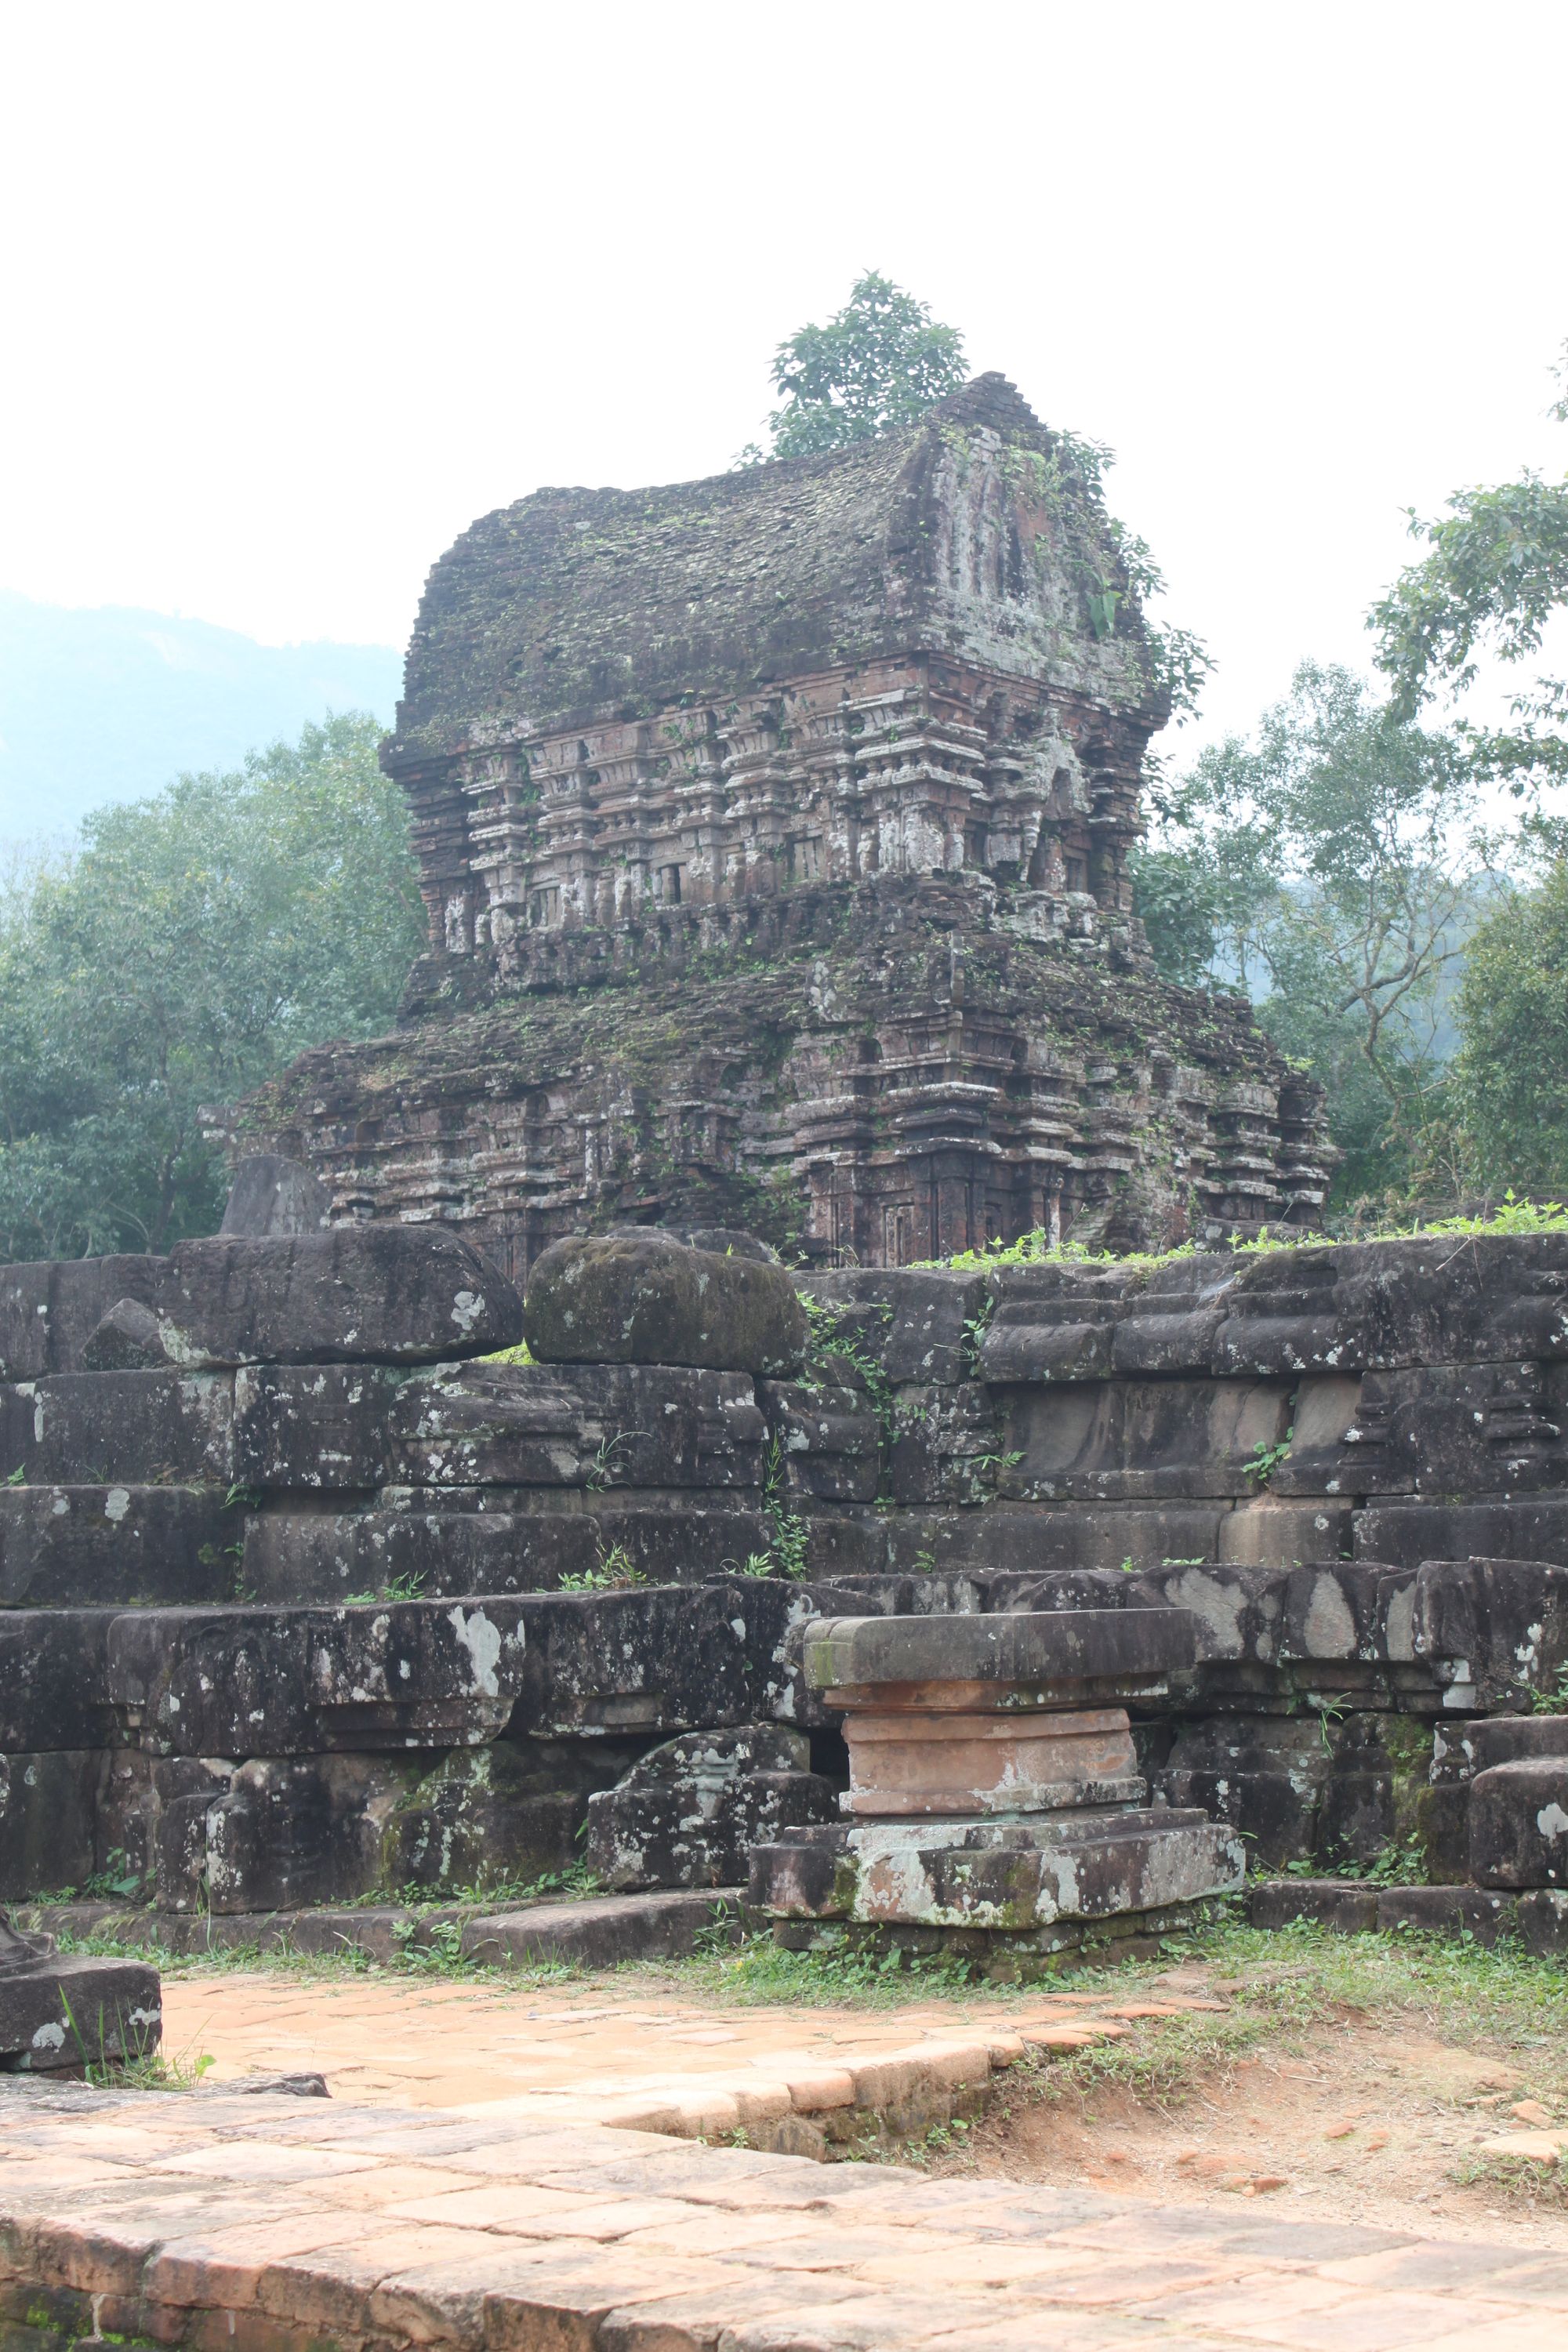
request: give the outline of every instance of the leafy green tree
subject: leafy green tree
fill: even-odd
[[[1462,1041],[1454,1066],[1455,1107],[1477,1178],[1489,1187],[1562,1193],[1568,1183],[1568,866],[1560,837],[1540,887],[1512,891],[1477,929],[1469,942],[1457,1003]]]
[[[1529,469],[1514,483],[1457,492],[1439,520],[1423,520],[1410,510],[1411,533],[1426,543],[1427,554],[1403,572],[1369,617],[1379,641],[1376,660],[1392,682],[1394,715],[1411,719],[1441,690],[1460,696],[1474,684],[1484,655],[1516,666],[1540,652],[1549,624],[1568,604],[1568,478],[1555,483]],[[1500,779],[1520,794],[1568,778],[1568,681],[1541,675],[1513,698],[1511,728],[1489,729],[1460,719],[1457,729],[1479,776]],[[1568,423],[1567,391],[1550,413]],[[1562,373],[1568,384],[1567,345]]]
[[[163,1248],[181,1236],[214,1229],[226,1188],[221,1152],[205,1138],[204,1113],[242,1095],[305,1047],[335,1036],[369,1034],[388,1023],[425,930],[402,794],[376,767],[377,721],[346,715],[249,757],[238,773],[184,775],[154,798],[89,817],[79,854],[34,866],[0,897],[0,1253],[12,1258]]]
[[[1233,737],[1202,753],[1192,772],[1157,803],[1154,841],[1133,860],[1135,887],[1157,959],[1171,977],[1247,989],[1276,1042],[1328,1086],[1331,1132],[1345,1157],[1338,1189],[1342,1198],[1405,1182],[1428,1152],[1428,1134],[1442,1110],[1446,989],[1475,909],[1484,848],[1473,826],[1477,785],[1465,752],[1451,735],[1426,731],[1373,702],[1364,683],[1343,668],[1306,664],[1297,671],[1289,698],[1266,714],[1252,743]]]
[[[857,279],[847,302],[825,326],[807,324],[777,347],[772,367],[773,381],[784,404],[769,417],[774,458],[818,454],[911,422],[964,382],[963,340],[957,330],[932,320],[929,307],[874,271]],[[745,456],[761,457],[753,446]]]

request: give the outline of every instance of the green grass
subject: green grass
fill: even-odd
[[[1448,1235],[1464,1237],[1568,1233],[1568,1204],[1517,1200],[1510,1188],[1497,1209],[1483,1216],[1454,1216],[1401,1225],[1388,1224],[1344,1237],[1283,1226],[1265,1231],[1258,1238],[1219,1244],[1184,1243],[1165,1251],[1121,1253],[1093,1248],[1068,1240],[1052,1244],[1047,1229],[1037,1228],[1008,1244],[992,1244],[924,1265],[964,1271],[982,1271],[1000,1266],[1042,1263],[1104,1269],[1114,1265],[1144,1272],[1227,1247],[1237,1255],[1256,1255],[1303,1248],[1347,1245],[1349,1242],[1400,1240]]]
[[[1519,2209],[1546,2207],[1568,2211],[1568,2173],[1562,2165],[1482,2152],[1463,2158],[1448,2170],[1447,2179],[1458,2187],[1485,2189],[1498,2203]]]
[[[1140,2021],[1124,2039],[1041,2063],[1052,2096],[1117,2085],[1162,2099],[1198,2074],[1222,2073],[1264,2038],[1283,2051],[1330,2024],[1373,2020],[1422,2031],[1447,2043],[1504,2053],[1529,2084],[1520,2095],[1568,2101],[1568,1970],[1508,1942],[1495,1948],[1412,1934],[1340,1936],[1304,1922],[1269,1932],[1226,1922],[1174,1939],[1153,1959],[1077,1969],[1061,1978],[1063,1989],[1119,2003],[1160,1992],[1152,1981],[1178,1963],[1204,1964],[1223,1989],[1226,2010]],[[689,2000],[719,2005],[892,2010],[944,1998],[1004,2022],[1009,2011],[1038,2000],[1045,1987],[996,1985],[973,1979],[960,1964],[930,1962],[904,1968],[853,1951],[788,1953],[763,1936],[730,1946],[718,1904],[706,1948],[689,1959],[633,1961],[613,1973],[621,1979],[655,1979]],[[589,1978],[594,1972],[563,1963],[499,1968],[461,1958],[456,1931],[438,1928],[421,1948],[410,1941],[386,1964],[351,1946],[321,1957],[249,1946],[179,1955],[154,1942],[132,1946],[99,1937],[59,1937],[66,1950],[146,1957],[172,1976],[255,1971],[326,1978],[382,1973],[462,1978],[494,1990]]]

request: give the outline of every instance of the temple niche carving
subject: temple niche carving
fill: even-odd
[[[1043,427],[1003,377],[980,378],[910,428],[825,455],[646,491],[544,490],[477,521],[431,572],[384,763],[408,793],[431,932],[393,1038],[318,1049],[244,1108],[242,1129],[311,1162],[331,1190],[333,1217],[455,1220],[513,1275],[560,1234],[625,1222],[741,1226],[821,1263],[903,1264],[1042,1228],[1131,1246],[1312,1218],[1326,1185],[1318,1090],[1282,1064],[1240,1001],[1175,988],[1157,976],[1132,909],[1126,857],[1141,829],[1140,781],[1148,740],[1168,713],[1148,637],[1102,506],[1068,442]]]

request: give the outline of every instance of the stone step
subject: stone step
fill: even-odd
[[[513,1597],[467,1601],[409,1601],[310,1609],[247,1607],[130,1612],[114,1619],[108,1638],[108,1689],[126,1743],[165,1757],[278,1757],[474,1747],[496,1738],[506,1729],[524,1685],[523,1604]]]
[[[127,1483],[0,1487],[0,1608],[135,1607],[222,1601],[230,1598],[236,1587],[244,1517],[222,1487]]]
[[[1568,1958],[1568,1892],[1544,1887],[1516,1895],[1462,1885],[1380,1888],[1364,1881],[1302,1876],[1257,1882],[1247,1892],[1247,1916],[1253,1927],[1273,1929],[1301,1919],[1341,1933],[1416,1931],[1446,1937],[1468,1937],[1489,1944],[1512,1936],[1537,1956]]]

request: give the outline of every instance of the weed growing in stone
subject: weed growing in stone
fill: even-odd
[[[1292,1429],[1288,1429],[1283,1439],[1272,1446],[1260,1440],[1243,1465],[1244,1475],[1254,1480],[1259,1488],[1267,1487],[1275,1471],[1289,1454],[1293,1436]]]
[[[629,1589],[645,1583],[647,1580],[624,1544],[616,1543],[603,1549],[595,1567],[579,1572],[562,1575],[558,1590],[595,1591]]]
[[[1532,1711],[1539,1714],[1568,1714],[1568,1664],[1560,1667],[1554,1687],[1536,1692],[1532,1699]]]

